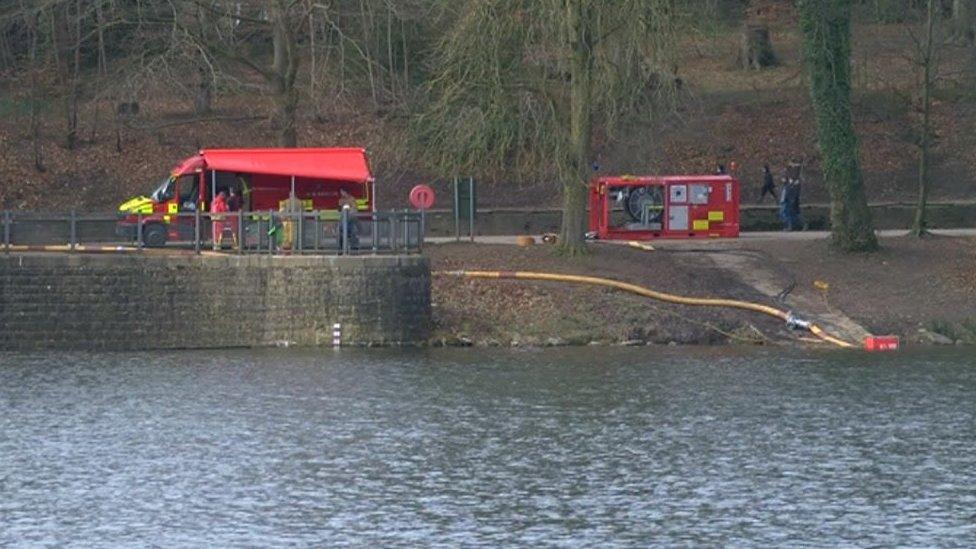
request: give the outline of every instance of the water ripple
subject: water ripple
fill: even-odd
[[[531,545],[976,546],[976,370],[971,356],[959,352],[879,358],[852,354],[722,350],[571,349],[540,352],[421,351],[311,352],[278,351],[142,354],[0,355],[0,545],[205,546],[381,545],[386,546]]]

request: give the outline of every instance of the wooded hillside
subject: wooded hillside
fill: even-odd
[[[174,162],[202,147],[366,145],[379,180],[380,205],[403,204],[408,187],[465,173],[484,182],[481,198],[485,205],[557,206],[565,173],[538,151],[558,154],[564,147],[529,116],[570,117],[569,96],[556,84],[568,78],[572,59],[541,36],[559,37],[560,27],[546,27],[535,7],[563,0],[270,0],[266,2],[219,0],[9,0],[0,10],[0,201],[4,208],[111,210],[122,198],[149,190]],[[809,88],[801,57],[798,16],[791,0],[634,1],[654,8],[628,29],[644,29],[600,50],[592,85],[603,106],[594,116],[592,158],[602,172],[702,172],[735,161],[746,185],[757,183],[764,162],[778,171],[790,157],[806,162],[805,200],[825,200]],[[925,21],[924,0],[866,0],[853,3],[852,103],[867,196],[873,201],[914,199],[921,118],[921,47]],[[974,13],[963,0],[938,0],[932,97],[931,197],[972,199],[976,154]],[[502,33],[476,47],[509,44],[508,51],[486,52],[521,67],[497,76],[505,97],[465,106],[432,132],[429,123],[449,85],[472,79],[454,49],[492,32]],[[486,127],[494,107],[525,113],[524,123],[511,127]],[[460,155],[449,143],[465,143],[493,153]],[[633,74],[614,75],[601,69],[635,66]],[[470,24],[479,11],[498,25]],[[603,28],[608,37],[622,28],[617,24]]]

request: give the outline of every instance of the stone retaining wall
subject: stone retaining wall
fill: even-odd
[[[280,345],[331,346],[333,323],[341,323],[343,345],[406,344],[426,340],[430,325],[430,272],[428,259],[422,256],[356,257],[280,257],[260,256],[0,254],[0,350],[59,349],[100,350],[243,347]]]

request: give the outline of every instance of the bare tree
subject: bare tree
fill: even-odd
[[[972,6],[972,0],[953,0],[952,14],[953,26],[956,33],[972,44],[976,39],[976,29],[974,25],[976,17],[976,6]]]
[[[243,68],[260,77],[264,83],[264,90],[272,99],[274,106],[273,121],[277,135],[276,140],[279,146],[292,147],[297,146],[297,113],[299,98],[296,83],[300,61],[297,34],[303,27],[308,15],[309,3],[296,0],[269,0],[266,4],[249,5],[235,4],[236,9],[250,7],[250,10],[226,11],[221,4],[204,3],[198,0],[191,0],[182,4],[174,4],[177,10],[186,10],[190,8],[202,8],[208,12],[207,16],[214,24],[230,30],[225,33],[211,33],[197,25],[186,25],[180,13],[176,13],[176,18],[184,27],[186,35],[194,39],[197,45],[209,58],[221,60],[225,70],[231,71],[237,68]],[[270,36],[273,50],[269,62],[245,50],[251,40],[256,41],[265,36]]]
[[[78,118],[79,100],[81,92],[81,51],[83,43],[82,26],[83,17],[81,0],[65,3],[65,17],[67,25],[73,28],[73,45],[71,49],[72,56],[67,95],[65,100],[67,125],[66,138],[66,145],[69,150],[76,148],[78,137]],[[73,3],[74,13],[70,12]]]
[[[562,183],[563,214],[560,248],[570,256],[584,252],[586,189],[594,156],[594,132],[612,133],[625,116],[639,116],[653,94],[669,90],[667,85],[655,86],[665,63],[673,4],[664,0],[618,0],[610,3],[596,0],[475,0],[461,3],[447,15],[445,39],[438,45],[440,54],[430,88],[431,102],[414,124],[420,142],[442,169],[557,177]]]
[[[210,114],[212,108],[212,103],[214,96],[214,77],[211,64],[205,50],[201,48],[193,48],[197,50],[192,55],[196,69],[196,76],[197,80],[193,98],[193,113],[198,116]],[[206,37],[205,42],[210,42],[212,38],[212,23],[209,10],[196,5],[198,28],[201,35]]]
[[[273,45],[273,61],[270,71],[264,73],[265,77],[270,81],[276,104],[278,129],[278,145],[286,147],[297,147],[296,118],[298,103],[298,94],[295,83],[297,76],[300,56],[294,31],[298,25],[305,17],[304,12],[296,15],[292,12],[297,11],[284,0],[277,0],[271,3],[271,10]]]
[[[919,152],[918,187],[917,199],[911,232],[917,236],[923,236],[926,232],[926,208],[930,185],[929,176],[930,148],[934,137],[931,125],[931,101],[932,91],[937,70],[937,50],[934,43],[936,20],[938,16],[935,8],[936,0],[927,0],[925,31],[925,35],[922,41],[915,40],[916,50],[916,62],[922,73],[920,85],[921,89],[921,103],[920,107],[921,121],[917,139],[917,144]]]
[[[28,55],[29,89],[28,93],[29,129],[35,169],[41,172],[45,171],[41,141],[39,104],[38,59],[39,38],[38,28],[40,13],[37,9],[28,9],[25,5],[24,0],[20,0],[21,11],[26,31],[28,47]]]

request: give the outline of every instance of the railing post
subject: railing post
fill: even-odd
[[[321,214],[319,211],[313,210],[314,220],[314,237],[313,242],[314,248],[316,253],[318,253],[320,247],[321,241],[321,225],[320,220]]]
[[[396,209],[391,210],[390,219],[390,239],[390,251],[395,253],[397,249],[397,240],[396,236],[398,227],[397,226]]]
[[[276,227],[274,225],[274,211],[269,209],[268,214],[268,229],[267,233],[268,239],[268,251],[269,255],[273,255],[274,247],[274,241],[277,237],[277,228],[273,232],[272,228]]]
[[[3,215],[3,231],[4,245],[5,253],[9,254],[10,250],[11,217],[9,211],[4,210]]]
[[[238,255],[242,255],[244,250],[244,212],[240,208],[237,212],[237,248]]]
[[[297,246],[293,242],[293,249],[297,247],[297,252],[300,254],[303,252],[304,228],[304,209],[298,213],[297,232]]]
[[[404,250],[409,253],[410,246],[409,235],[409,211],[405,209],[403,212],[403,219],[404,241]]]
[[[341,249],[344,255],[348,255],[349,247],[348,236],[348,229],[349,207],[343,207],[340,216],[342,244]]]
[[[141,250],[144,246],[143,241],[143,230],[142,215],[140,211],[137,215],[136,237],[137,239],[137,248]]]
[[[418,243],[418,251],[422,251],[424,242],[425,234],[425,209],[422,208],[420,211],[419,230]]]
[[[73,208],[70,212],[70,222],[69,220],[70,228],[69,246],[72,253],[76,248],[76,213]]]
[[[201,227],[200,209],[198,206],[194,211],[194,249],[195,253],[199,254],[201,246],[200,247]]]
[[[371,214],[371,222],[372,244],[372,251],[375,256],[378,250],[378,234],[379,228],[378,220],[375,210]]]
[[[454,181],[454,207],[455,229],[455,238],[456,242],[460,242],[460,207],[459,184],[459,177],[455,176]]]
[[[469,177],[469,233],[471,243],[475,242],[475,195],[473,177]]]

